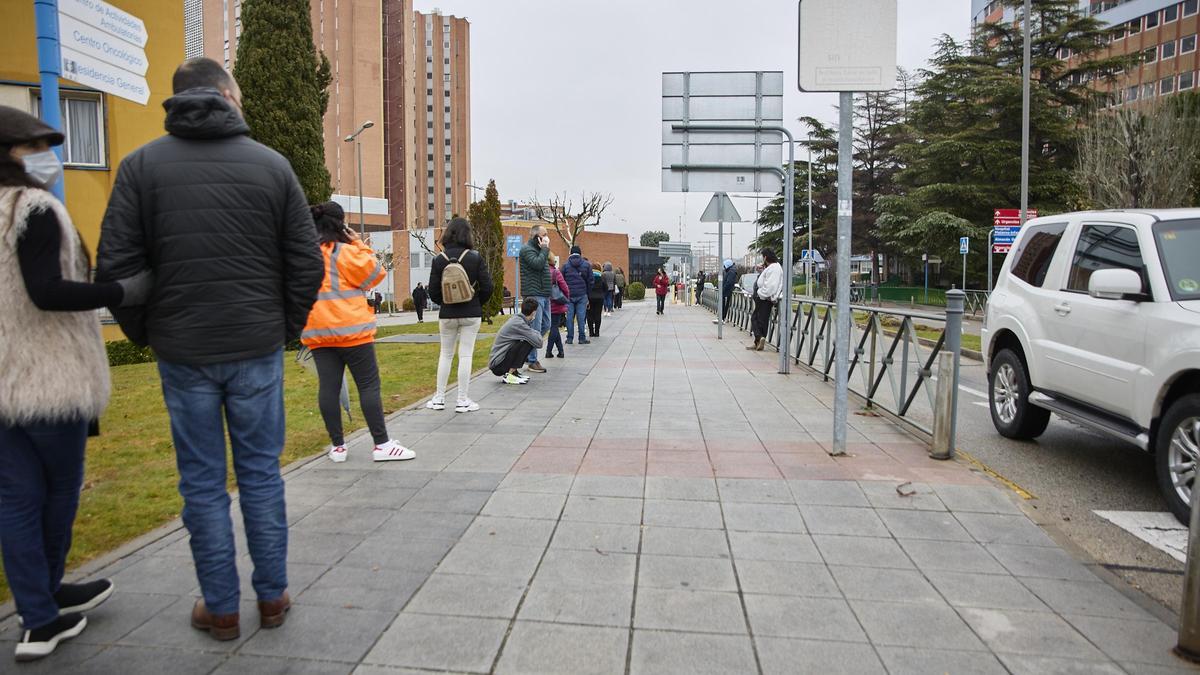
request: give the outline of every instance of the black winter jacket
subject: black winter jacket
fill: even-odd
[[[445,250],[448,259],[438,255],[433,258],[428,288],[430,298],[440,306],[439,319],[479,318],[483,315],[481,303],[486,301],[492,294],[494,287],[486,261],[478,251],[472,250],[464,256],[462,248],[450,248]],[[474,296],[469,302],[450,305],[443,304],[442,285],[442,273],[448,263],[457,258],[464,268],[476,292]]]
[[[148,266],[155,273],[156,285],[147,306],[112,310],[126,335],[135,343],[150,346],[163,361],[199,365],[241,360],[266,355],[299,336],[323,278],[323,260],[306,200],[289,162],[275,151],[250,139],[244,118],[213,88],[183,91],[165,102],[167,135],[138,148],[121,162],[102,225],[97,257],[97,280],[109,281],[127,277]]]

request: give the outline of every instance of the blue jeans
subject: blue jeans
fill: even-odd
[[[611,312],[613,310],[614,296],[613,291],[606,291],[604,298],[604,307],[605,311]]]
[[[588,301],[586,296],[578,298],[573,298],[568,302],[566,320],[567,338],[568,342],[574,341],[574,334],[576,325],[578,326],[578,330],[581,341],[586,341],[586,331],[585,326]]]
[[[287,525],[284,490],[279,460],[284,444],[283,360],[280,350],[258,358],[200,366],[189,366],[159,361],[158,365],[176,452],[180,493],[184,500],[182,519],[189,532],[192,554],[205,604],[214,615],[238,612],[240,596],[227,478],[225,428],[227,423],[249,553],[254,565],[252,584],[259,601],[277,600],[287,588]]]
[[[539,333],[545,335],[550,328],[550,297],[529,296],[538,302],[539,308],[535,314],[531,323],[531,327]],[[530,352],[528,359],[528,363],[532,364],[538,362],[539,351],[535,349]]]
[[[57,619],[60,610],[53,596],[61,584],[83,480],[88,422],[78,422],[30,424],[12,427],[0,426],[0,551],[3,555],[4,570],[20,615],[27,629],[41,628]]]

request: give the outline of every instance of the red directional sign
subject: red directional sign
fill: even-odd
[[[1020,215],[1020,209],[994,209],[994,226],[1008,226],[1021,224]],[[1036,218],[1038,215],[1037,209],[1028,209],[1028,218]]]

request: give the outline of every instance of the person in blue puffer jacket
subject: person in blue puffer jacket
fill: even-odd
[[[562,274],[568,286],[570,292],[566,318],[567,334],[566,344],[573,344],[575,327],[578,327],[580,344],[589,344],[585,330],[585,319],[589,301],[588,297],[593,285],[593,272],[591,264],[582,257],[580,246],[576,245],[571,247],[571,254],[566,262],[562,267]]]

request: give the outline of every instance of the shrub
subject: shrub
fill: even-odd
[[[411,297],[406,297],[402,302],[402,306],[403,310],[408,311],[413,311],[415,308],[415,303]]]
[[[643,300],[645,297],[646,288],[644,284],[640,282],[634,282],[627,285],[625,298],[629,300]]]
[[[110,367],[143,363],[154,362],[156,359],[151,349],[147,347],[141,347],[127,340],[105,342],[105,344]]]

